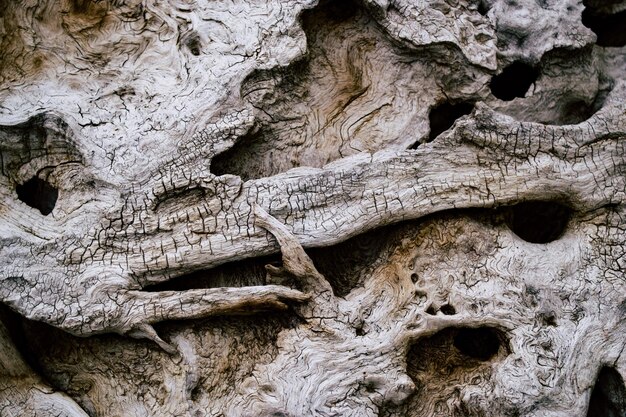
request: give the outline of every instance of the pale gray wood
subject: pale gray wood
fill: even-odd
[[[11,310],[0,310],[0,415],[127,416],[518,416],[586,417],[594,386],[617,386],[596,381],[608,367],[624,377],[626,139],[626,47],[605,47],[581,20],[583,2],[358,0],[352,1],[150,1],[34,0],[2,3],[0,37],[0,301]],[[548,243],[527,242],[510,227],[510,206],[533,200],[557,202],[572,210],[564,232]],[[536,72],[527,89],[508,101],[489,82],[517,61]],[[34,177],[54,188],[59,195],[32,203],[21,190]],[[461,104],[466,107],[444,129],[435,136],[437,109]],[[482,348],[495,343],[493,353],[472,357],[462,346],[464,331]],[[590,5],[598,13],[618,13],[624,5]],[[352,274],[341,289],[333,270]],[[258,265],[280,253],[281,264]],[[517,75],[504,88],[515,88],[524,77]],[[621,391],[613,391],[611,401],[621,401]]]

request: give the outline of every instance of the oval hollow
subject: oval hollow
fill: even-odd
[[[567,207],[559,203],[547,201],[526,201],[513,206],[509,207],[509,212],[506,218],[506,224],[517,236],[527,242],[539,244],[545,244],[559,239],[565,232],[571,216],[571,210]]]

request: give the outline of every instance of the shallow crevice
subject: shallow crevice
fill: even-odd
[[[440,307],[440,311],[445,315],[455,315],[456,313],[456,309],[450,304],[445,304]]]
[[[526,201],[506,208],[507,212],[505,216],[505,221],[510,230],[526,242],[542,244],[548,243],[559,239],[564,233],[567,227],[572,214],[570,208],[557,202],[547,201]]]
[[[266,285],[266,272],[265,265],[280,262],[279,254],[272,256],[253,258],[239,261],[231,262],[209,269],[202,269],[193,271],[163,282],[144,286],[143,291],[153,292],[168,291],[182,291],[194,289],[203,289],[225,287],[241,287]]]
[[[582,24],[592,30],[597,36],[596,45],[604,47],[621,47],[626,45],[626,10],[615,13],[607,13],[588,6],[582,13]]]
[[[197,32],[190,32],[184,37],[182,41],[183,45],[187,48],[192,55],[197,56],[201,55],[202,49],[202,42],[200,37]]]
[[[493,77],[490,83],[490,88],[493,95],[497,98],[504,101],[510,101],[519,97],[524,97],[529,89],[535,82],[539,76],[539,71],[534,67],[522,61],[516,61],[503,69],[500,74]]]
[[[23,202],[29,206],[38,210],[44,215],[49,215],[55,207],[58,196],[58,189],[50,184],[50,183],[36,176],[22,184],[18,184],[15,189],[18,196],[19,200]]]
[[[603,367],[598,374],[590,399],[587,417],[626,417],[626,388],[622,377],[614,368],[608,367]]]

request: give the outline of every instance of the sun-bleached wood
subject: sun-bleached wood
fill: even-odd
[[[586,417],[595,387],[614,387],[625,377],[626,211],[626,46],[609,46],[585,25],[587,16],[619,16],[621,8],[574,1],[437,1],[388,0],[186,1],[33,0],[0,3],[0,332],[0,416],[464,416]],[[543,232],[549,221],[532,219],[516,231],[514,215],[530,201],[558,205],[563,229],[541,243],[524,238],[524,232]],[[599,375],[611,375],[617,382],[605,385]],[[622,391],[614,390],[609,397],[624,402]]]

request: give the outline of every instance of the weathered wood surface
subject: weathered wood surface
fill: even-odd
[[[34,1],[0,3],[0,300],[7,307],[0,312],[0,415],[136,416],[593,416],[609,409],[626,416],[624,339],[626,151],[626,49],[609,22],[623,19],[622,8],[576,2],[493,2],[339,1],[134,2]],[[266,265],[281,249],[283,266]]]

